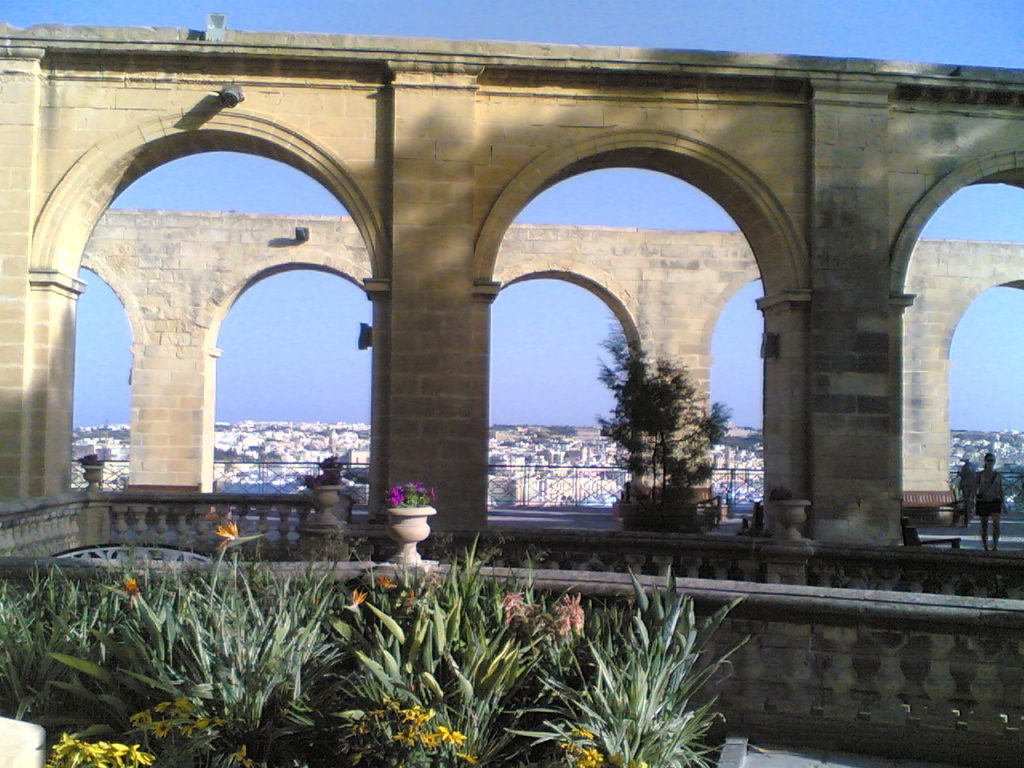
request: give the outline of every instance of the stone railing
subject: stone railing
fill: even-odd
[[[496,565],[655,575],[670,573],[689,578],[1015,599],[1024,599],[1024,555],[929,549],[924,547],[827,545],[813,542],[786,544],[763,538],[535,529],[504,527],[499,530],[437,532],[419,547],[425,557],[441,561],[475,543]],[[306,494],[280,495],[129,492],[113,493],[93,492],[64,495],[35,501],[0,504],[0,555],[45,555],[85,544],[160,545],[211,553],[220,542],[214,529],[230,515],[242,536],[259,535],[259,540],[245,546],[259,549],[261,558],[297,559],[314,552],[327,555],[311,537],[304,537],[302,529],[311,512]],[[357,557],[386,561],[395,549],[382,526],[350,525],[344,531]]]
[[[0,557],[23,556],[43,556],[81,545],[93,535],[103,538],[103,532],[88,530],[95,524],[94,515],[90,515],[90,505],[88,497],[82,493],[68,493],[50,497],[0,503]]]
[[[783,545],[766,538],[584,531],[561,531],[519,528],[483,531],[439,532],[419,546],[425,557],[441,559],[476,542],[479,549],[489,552],[497,565],[624,573],[630,571],[651,575],[669,573],[690,578],[927,593],[998,598],[1024,599],[1024,555],[1017,553],[990,553],[962,550],[934,550],[922,547],[829,545],[810,542]]]
[[[698,611],[705,614],[734,600],[740,600],[711,642],[709,658],[743,643],[713,682],[725,720],[716,734],[742,733],[755,743],[837,750],[908,760],[930,760],[949,764],[1017,768],[1024,749],[1024,601],[741,582],[677,578],[676,587],[693,598]],[[590,571],[489,567],[483,571],[505,581],[511,579],[543,591],[582,593],[608,600],[626,598],[634,592],[629,575]],[[0,577],[17,578],[50,561],[0,560]],[[330,566],[342,582],[360,577],[373,562],[348,562]],[[89,579],[96,570],[82,564],[65,562],[61,565]],[[640,581],[649,589],[665,585],[664,576],[642,576]],[[278,564],[271,567],[294,570],[297,564]]]

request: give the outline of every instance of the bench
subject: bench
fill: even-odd
[[[905,516],[901,518],[901,526],[904,546],[914,547],[930,545],[943,546],[948,546],[954,549],[960,549],[961,537],[946,537],[925,539],[921,539],[918,532],[917,527],[911,524],[908,518]]]
[[[909,490],[902,492],[901,505],[901,513],[916,524],[940,524],[953,525],[955,513],[958,504],[958,500],[953,490],[948,489],[939,491]]]
[[[702,519],[705,528],[709,530],[718,526],[722,518],[722,499],[720,495],[714,495],[710,487],[698,487],[693,489],[691,498],[697,507],[698,517]]]

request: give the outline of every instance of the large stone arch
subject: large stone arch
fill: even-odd
[[[350,212],[367,246],[375,275],[387,269],[387,239],[383,221],[342,161],[299,131],[277,120],[235,109],[211,112],[201,118],[187,119],[177,112],[152,118],[92,147],[73,165],[47,199],[33,233],[32,267],[37,270],[54,270],[73,275],[94,225],[113,199],[132,182],[162,164],[192,154],[210,151],[237,151],[283,162],[319,181]]]
[[[988,288],[1007,283],[1020,275],[1008,273],[997,264],[983,269],[974,258],[963,257],[972,267],[963,269],[933,268],[928,261],[931,249],[953,247],[948,243],[940,245],[919,240],[924,227],[941,206],[960,190],[976,184],[1003,183],[1024,187],[1024,150],[1012,150],[973,158],[961,164],[934,184],[915,202],[900,226],[890,254],[890,290],[894,295],[909,293],[915,296],[914,302],[905,313],[903,326],[902,419],[902,483],[905,488],[945,488],[947,483],[950,445],[949,378],[949,355],[952,338],[960,319],[972,301]]]
[[[732,217],[750,244],[768,293],[807,287],[809,279],[806,247],[789,215],[766,183],[742,163],[727,153],[707,143],[669,132],[624,131],[599,134],[571,145],[553,148],[533,160],[509,182],[487,215],[476,244],[476,278],[482,281],[491,279],[504,233],[515,217],[532,199],[553,185],[583,172],[614,167],[630,167],[663,172],[693,185],[710,196]]]
[[[913,252],[927,223],[940,207],[959,190],[972,185],[987,183],[1005,183],[1024,188],[1024,148],[974,158],[958,167],[943,177],[925,192],[912,207],[902,223],[894,241],[890,259],[892,293],[902,293]]]

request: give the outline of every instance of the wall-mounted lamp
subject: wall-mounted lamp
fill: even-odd
[[[241,86],[233,83],[222,88],[218,93],[220,104],[228,108],[234,108],[245,99]]]
[[[364,350],[372,347],[372,327],[365,323],[361,323],[358,338],[358,350]]]
[[[299,243],[303,243],[309,241],[310,235],[308,227],[295,227],[295,233],[294,240]]]

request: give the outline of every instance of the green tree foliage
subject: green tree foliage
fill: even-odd
[[[685,498],[688,490],[706,482],[711,474],[710,448],[723,438],[729,416],[727,406],[715,402],[709,411],[705,406],[706,399],[684,366],[663,358],[651,362],[639,345],[627,342],[621,331],[615,331],[604,344],[611,357],[611,364],[603,364],[599,378],[611,391],[615,399],[615,405],[609,418],[599,419],[603,433],[615,441],[625,452],[624,464],[641,487],[633,486],[638,500],[663,506]]]

